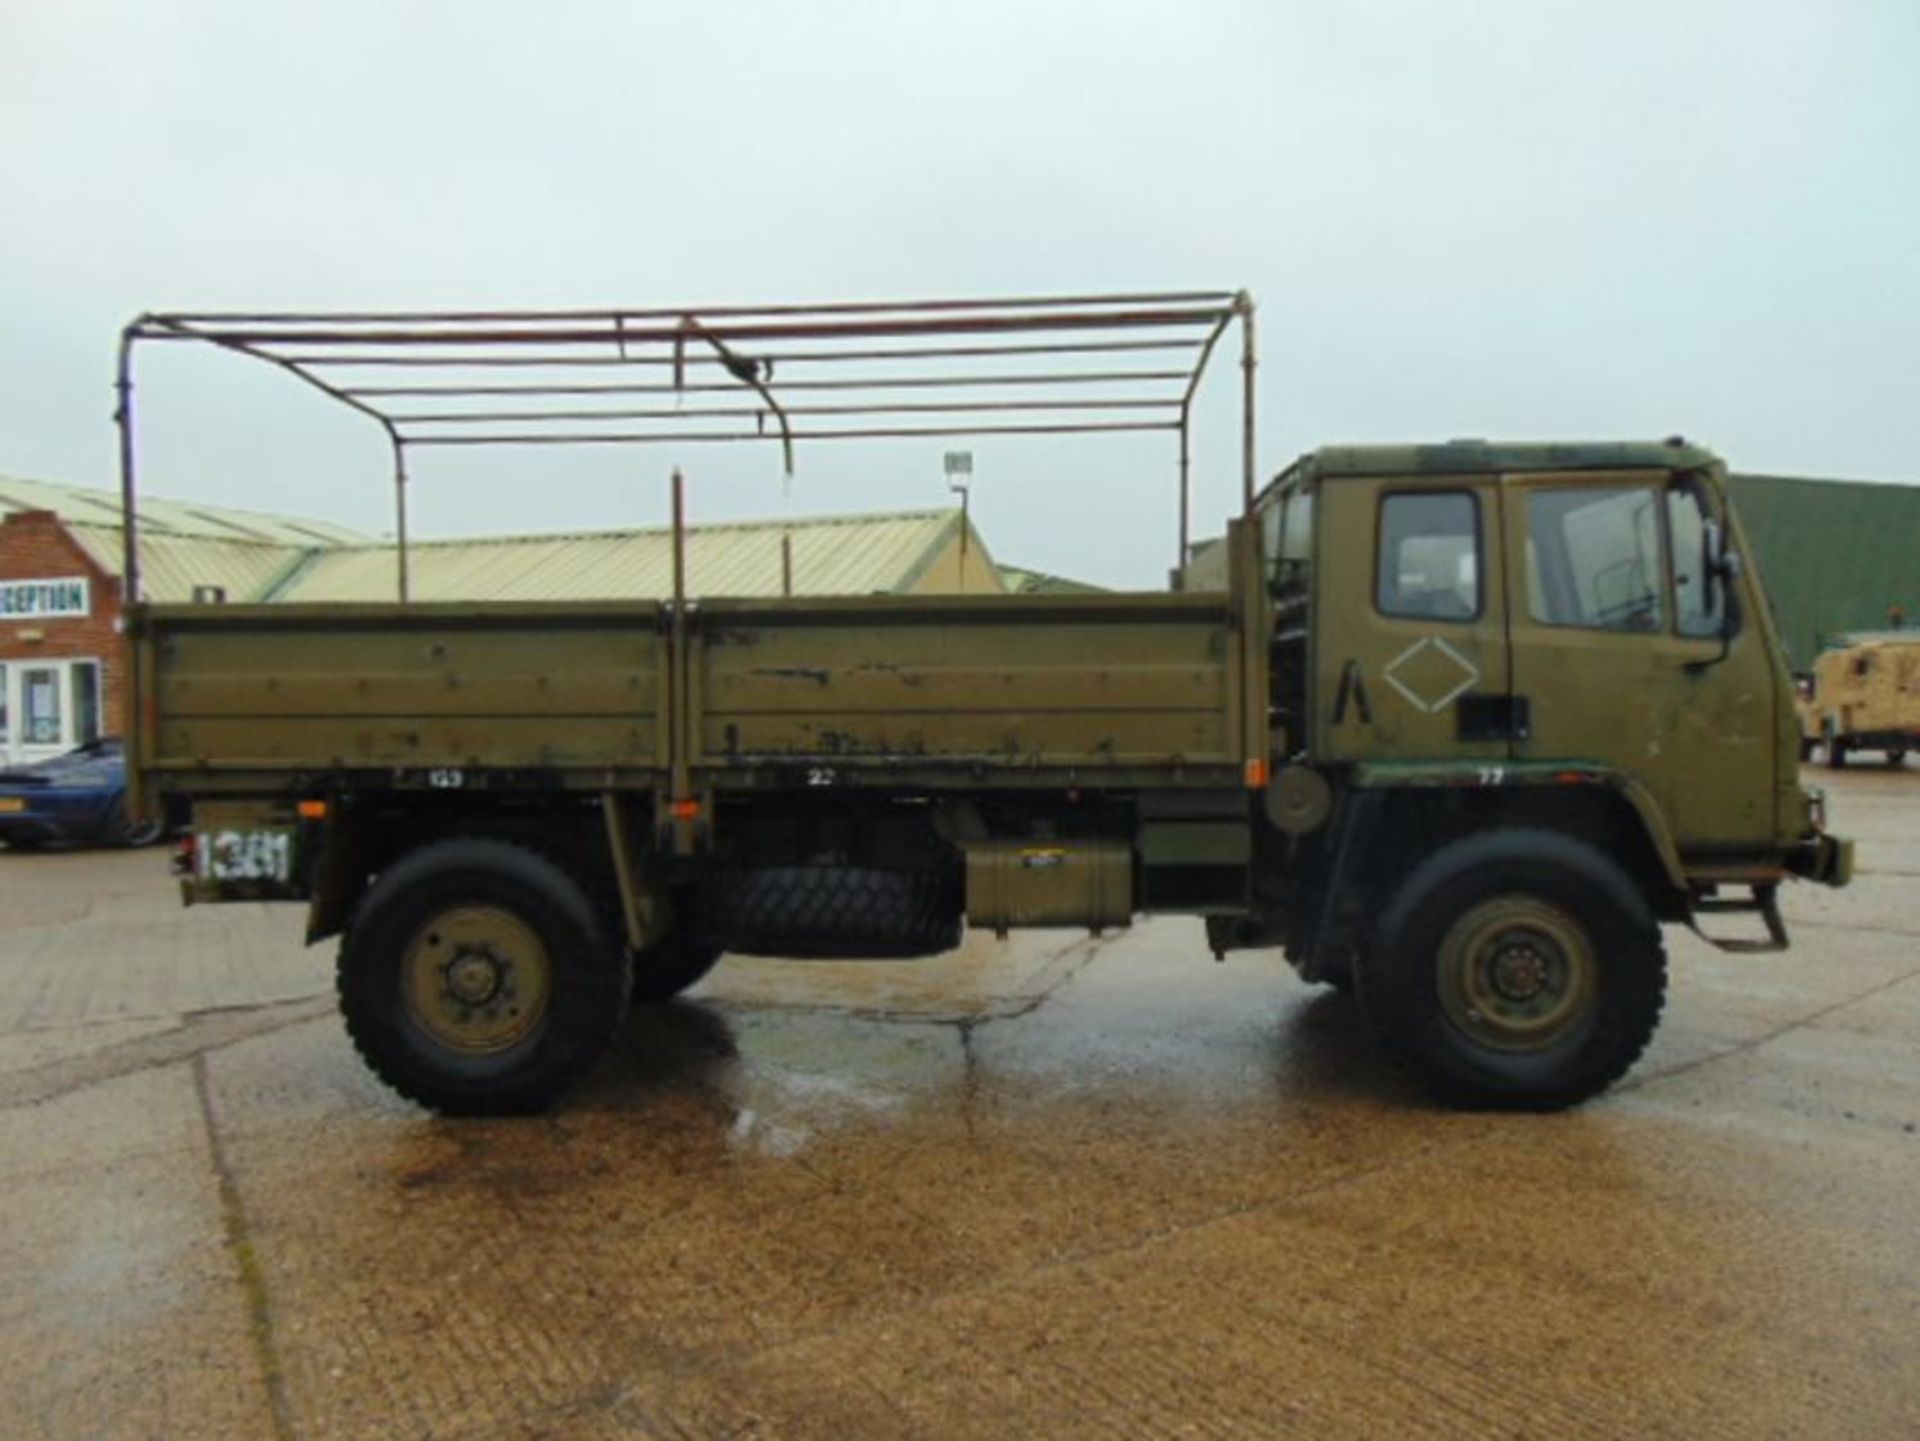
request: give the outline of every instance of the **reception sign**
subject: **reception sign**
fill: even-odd
[[[90,613],[90,581],[84,577],[0,581],[0,620],[87,617]]]

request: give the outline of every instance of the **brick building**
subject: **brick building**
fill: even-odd
[[[106,694],[121,690],[123,653],[118,636],[120,609],[118,583],[75,542],[52,512],[34,509],[0,517],[0,759],[19,759],[57,752],[112,726],[101,711]]]
[[[96,490],[0,477],[0,765],[52,756],[100,734],[118,733],[126,726],[126,649],[122,640],[121,536],[117,496]],[[158,500],[142,506],[143,524],[150,532],[142,549],[150,593],[158,600],[188,600],[201,585],[238,598],[252,598],[267,579],[289,569],[311,550],[367,540],[356,532],[328,524]]]

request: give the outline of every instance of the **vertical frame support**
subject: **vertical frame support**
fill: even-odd
[[[1191,422],[1193,402],[1218,342],[1235,318],[1241,319],[1243,339],[1243,368],[1250,377],[1252,299],[1247,291],[1236,292],[1231,307],[1220,314],[1205,338],[1179,403],[1178,436],[1179,441],[1178,486],[1179,490],[1178,551],[1170,589],[1185,589],[1184,579],[1191,547]],[[1250,378],[1243,385],[1243,400],[1248,409],[1243,419],[1243,510],[1250,510],[1252,493],[1252,391]]]
[[[1186,590],[1185,571],[1191,552],[1190,527],[1191,458],[1189,416],[1183,407],[1178,431],[1179,445],[1178,474],[1178,550],[1173,589]]]
[[[392,439],[395,502],[397,577],[397,592],[400,603],[405,604],[410,601],[410,586],[407,495],[408,479],[404,442],[394,435]]]
[[[1256,381],[1257,355],[1254,302],[1249,292],[1241,291],[1236,295],[1235,308],[1241,318],[1242,334],[1242,462],[1243,480],[1242,515],[1251,515],[1256,487]]]
[[[691,629],[686,589],[685,518],[685,488],[683,471],[675,466],[671,478],[673,549],[672,558],[673,588],[670,627],[670,676],[668,689],[669,751],[668,812],[665,838],[670,855],[691,855],[695,845],[695,825],[701,809],[692,794],[691,758],[695,743],[692,691]]]

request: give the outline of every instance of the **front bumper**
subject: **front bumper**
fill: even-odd
[[[13,791],[5,798],[24,802],[19,810],[0,810],[0,840],[18,839],[28,843],[75,842],[97,837],[103,826],[111,803],[98,792],[68,788],[48,787],[27,792]]]
[[[1845,886],[1852,880],[1854,865],[1854,841],[1822,832],[1805,838],[1789,849],[1784,859],[1789,874],[1833,887]]]

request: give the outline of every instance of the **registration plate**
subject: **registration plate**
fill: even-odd
[[[0,814],[23,813],[26,808],[24,799],[15,797],[0,797]]]
[[[286,882],[291,878],[294,835],[289,829],[224,829],[198,834],[195,850],[198,874],[204,879],[216,881],[245,881]]]

